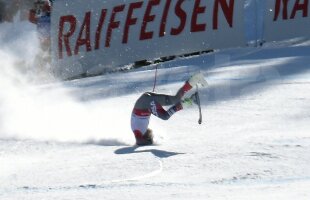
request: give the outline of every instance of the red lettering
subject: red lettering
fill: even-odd
[[[71,51],[69,38],[74,34],[76,26],[76,18],[72,15],[67,15],[69,16],[64,16],[60,17],[59,28],[58,43],[59,59],[62,59],[63,57],[63,43],[64,41],[65,48],[68,56],[72,56],[72,52]],[[66,33],[64,33],[64,29],[65,23],[69,23],[70,27],[68,32]]]
[[[147,6],[143,20],[143,21],[140,34],[140,40],[142,40],[151,39],[153,36],[153,32],[151,31],[148,32],[146,31],[147,25],[149,22],[153,22],[155,19],[155,15],[151,15],[152,8],[160,4],[160,0],[150,0]]]
[[[100,19],[96,30],[95,43],[95,48],[96,50],[100,48],[101,34],[103,25],[106,17],[107,9],[102,9]]]
[[[201,7],[200,4],[200,0],[196,0],[195,3],[195,4],[192,17],[191,24],[191,32],[196,32],[205,31],[206,27],[206,24],[197,24],[198,15],[204,13],[206,9],[206,7]]]
[[[171,31],[171,35],[178,35],[184,30],[186,23],[187,16],[186,12],[182,9],[182,4],[183,4],[185,0],[179,0],[176,5],[175,9],[175,13],[179,18],[180,19],[180,23],[179,27],[175,28],[172,28]]]
[[[161,22],[160,31],[159,36],[162,37],[166,34],[166,26],[168,14],[171,3],[171,0],[167,0],[166,3],[163,14]]]
[[[288,6],[289,0],[276,0],[275,7],[275,12],[274,19],[272,20],[276,21],[278,20],[281,12],[281,7],[282,9],[282,18],[283,20],[287,20],[289,19],[288,14]],[[308,8],[309,0],[304,0],[304,2],[300,4],[300,0],[295,0],[295,2],[291,15],[290,14],[290,19],[294,19],[295,18],[298,11],[302,11],[302,15],[303,17],[307,17],[308,15]],[[283,9],[282,7],[283,4]]]
[[[134,9],[138,9],[142,7],[143,3],[143,1],[139,2],[133,3],[130,4],[127,16],[123,38],[123,43],[127,43],[128,41],[129,29],[131,25],[135,25],[137,22],[137,18],[133,18],[132,16],[134,11]]]
[[[235,0],[229,0],[229,6],[226,1],[226,0],[215,0],[215,2],[213,14],[213,29],[216,30],[218,29],[218,25],[219,11],[219,5],[221,6],[222,10],[227,21],[230,27],[233,27],[233,22],[234,4]]]
[[[209,20],[208,16],[205,16],[207,11],[213,12],[208,6],[209,1],[197,0],[150,0],[146,1],[140,0],[135,2],[129,3],[126,15],[124,12],[127,4],[115,5],[111,10],[101,9],[101,14],[96,28],[91,26],[94,22],[92,18],[96,13],[86,12],[78,34],[74,32],[77,28],[77,19],[73,15],[69,15],[60,17],[59,25],[58,42],[59,58],[62,59],[65,51],[68,57],[72,56],[73,52],[76,56],[82,47],[88,52],[94,49],[99,49],[102,44],[101,39],[105,34],[105,42],[104,46],[108,49],[116,37],[114,35],[118,29],[124,28],[123,35],[119,38],[123,44],[127,44],[130,40],[130,33],[137,27],[141,28],[139,38],[141,40],[147,40],[151,39],[158,33],[158,37],[164,37],[167,33],[174,36],[182,34],[185,29],[190,28],[190,32],[204,32],[209,26],[207,20]],[[230,27],[233,27],[233,23],[235,0],[214,0],[213,15],[213,30],[219,29],[219,18],[221,15],[221,20],[225,20]],[[308,15],[308,0],[295,0],[294,7],[292,13],[288,13],[288,8],[289,0],[276,0],[275,15],[275,21],[281,14],[281,8],[283,8],[282,16],[286,19],[293,18],[301,11],[304,18]],[[155,32],[155,29],[151,29],[151,25],[155,24],[155,20],[160,24],[158,32]],[[143,15],[143,19],[140,19],[138,14],[145,6],[145,11]],[[74,48],[70,43],[74,35],[77,37]],[[191,15],[188,16],[190,8],[184,7],[189,5],[194,3]],[[154,12],[160,7],[160,15]],[[121,15],[125,17],[124,22],[120,21]],[[90,31],[96,31],[94,36]],[[101,32],[106,29],[106,34]],[[161,15],[160,19],[155,18]],[[145,1],[148,4],[144,6]],[[174,22],[170,25],[168,22]],[[190,27],[185,26],[190,24]],[[171,10],[174,14],[170,13]]]
[[[294,19],[296,15],[297,11],[302,11],[303,13],[303,17],[307,17],[308,15],[308,0],[304,0],[304,4],[303,2],[301,5],[300,0],[297,0],[295,3],[293,10],[291,14],[290,19]]]
[[[282,17],[284,20],[288,19],[288,0],[276,0],[275,8],[275,12],[274,21],[277,21],[280,14],[281,6],[281,1],[283,4]]]
[[[113,8],[113,11],[111,16],[110,21],[107,32],[105,47],[110,47],[110,43],[112,35],[113,28],[114,29],[119,28],[120,22],[121,21],[116,21],[115,22],[116,14],[123,11],[125,7],[124,3],[123,5],[120,5]]]
[[[91,12],[87,12],[85,15],[83,24],[82,24],[80,32],[78,38],[76,42],[75,50],[74,52],[76,56],[79,52],[79,47],[83,45],[86,45],[86,49],[87,51],[91,51],[90,36],[90,26],[91,16]],[[84,31],[85,33],[85,38],[83,38],[82,39]]]

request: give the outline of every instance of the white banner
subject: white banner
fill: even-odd
[[[267,12],[265,22],[264,40],[268,41],[277,41],[294,38],[301,37],[306,38],[310,38],[310,0],[267,0]]]
[[[142,1],[132,0],[56,0],[53,6],[52,19],[52,57],[58,74],[65,78],[71,77],[85,73],[96,73],[107,69],[132,63],[136,61],[183,54],[211,49],[216,49],[239,46],[245,46],[243,11],[244,0],[146,0]]]

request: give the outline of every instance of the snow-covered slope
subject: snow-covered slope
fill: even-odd
[[[200,199],[310,199],[310,164],[310,80],[310,47],[309,43],[293,45],[274,45],[262,48],[231,49],[189,58],[183,58],[160,65],[156,92],[174,94],[192,72],[202,71],[209,83],[209,87],[201,89],[203,124],[198,126],[198,113],[196,107],[176,113],[169,121],[162,121],[153,117],[150,125],[154,132],[157,145],[145,147],[133,147],[134,141],[130,128],[130,113],[134,103],[141,93],[152,90],[155,71],[154,66],[126,73],[120,73],[78,80],[45,84],[30,84],[29,78],[25,79],[24,71],[16,71],[16,66],[27,66],[27,63],[15,63],[22,55],[31,57],[23,47],[22,42],[18,42],[16,48],[25,53],[17,53],[1,47],[0,54],[0,82],[0,199],[32,199]],[[0,37],[4,41],[3,31]]]

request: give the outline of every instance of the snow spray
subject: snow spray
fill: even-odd
[[[118,99],[111,100],[103,99],[99,101],[81,101],[72,95],[70,89],[65,87],[63,82],[57,81],[50,74],[47,67],[38,65],[36,61],[37,56],[40,52],[39,43],[35,25],[28,22],[16,21],[12,23],[6,23],[0,24],[0,139],[5,140],[9,139],[20,140],[28,139],[32,140],[81,143],[88,143],[104,145],[116,145],[129,144],[133,143],[133,137],[130,132],[129,123],[130,109],[114,109],[123,104]]]

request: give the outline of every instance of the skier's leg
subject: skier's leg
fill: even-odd
[[[149,95],[151,97],[152,101],[154,101],[161,105],[162,106],[166,106],[173,105],[180,101],[180,98],[178,96],[174,96],[170,95],[160,94],[148,92],[147,95]]]
[[[174,105],[180,102],[185,93],[192,89],[192,85],[191,87],[187,81],[178,91],[175,96],[170,95],[160,94],[149,92],[145,93],[145,95],[149,96],[152,100],[156,102],[162,106],[165,106]]]
[[[158,94],[150,92],[146,92],[137,100],[135,106],[133,106],[137,109],[150,109],[151,102],[154,101],[163,106],[173,105],[180,101],[180,99],[178,96],[174,96],[162,94]]]
[[[180,102],[184,95],[194,86],[198,83],[205,85],[207,84],[202,74],[198,73],[190,77],[184,84],[177,92],[174,96],[172,95],[158,94],[150,92],[145,93],[138,99],[136,103],[135,108],[142,109],[148,109],[151,101],[155,101],[154,100],[162,106],[165,106],[174,105]]]
[[[151,96],[155,98],[153,99],[163,106],[174,105],[180,102],[185,94],[186,93],[192,89],[198,83],[204,86],[208,85],[207,84],[206,80],[204,78],[203,74],[199,73],[197,73],[190,77],[178,91],[175,96],[159,94],[151,93],[147,93]]]
[[[155,101],[152,101],[151,104],[151,113],[156,116],[164,120],[167,120],[175,113],[186,108],[188,108],[192,106],[193,104],[197,104],[198,106],[197,97],[197,92],[196,92],[193,94],[188,98],[186,98],[177,103],[171,107],[166,111],[161,105]]]
[[[153,101],[150,103],[151,109],[151,113],[156,116],[160,118],[160,119],[167,120],[175,113],[178,111],[182,110],[183,108],[181,104],[182,103],[178,103],[173,106],[166,111],[162,106],[162,105],[155,101]]]

